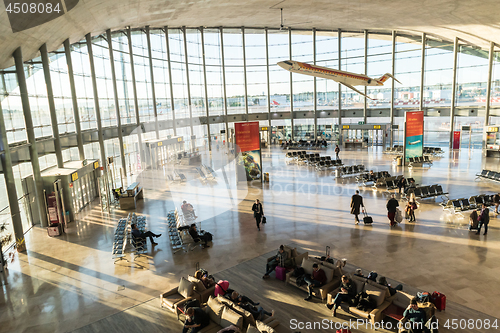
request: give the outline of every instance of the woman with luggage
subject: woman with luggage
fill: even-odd
[[[252,207],[252,211],[254,212],[254,217],[256,220],[256,224],[259,231],[260,231],[260,224],[262,220],[263,215],[264,216],[262,204],[260,203],[259,199],[256,199],[256,200]]]
[[[408,202],[406,206],[406,213],[409,219],[409,222],[415,222],[415,211],[418,207],[415,200],[413,193],[412,193]]]

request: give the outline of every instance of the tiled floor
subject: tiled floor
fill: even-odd
[[[500,317],[500,290],[498,286],[500,246],[497,218],[491,218],[489,236],[476,236],[466,229],[467,220],[447,214],[433,199],[423,200],[417,212],[417,224],[404,223],[393,229],[389,229],[385,207],[387,195],[369,188],[361,190],[365,203],[375,222],[373,226],[354,225],[349,209],[350,198],[357,186],[352,181],[334,179],[330,172],[318,172],[307,166],[285,163],[284,155],[277,147],[263,152],[264,171],[271,174],[270,185],[237,183],[233,164],[222,151],[214,153],[212,162],[205,155],[205,162],[212,164],[218,175],[216,181],[202,183],[192,170],[184,169],[189,182],[172,184],[165,179],[171,168],[144,172],[138,179],[145,188],[145,198],[136,211],[147,216],[150,229],[157,233],[166,232],[166,213],[186,199],[194,205],[205,229],[214,235],[213,247],[203,250],[198,248],[191,252],[173,254],[166,236],[162,236],[147,258],[118,262],[114,265],[111,256],[112,237],[117,219],[127,214],[116,209],[110,214],[101,211],[98,206],[86,208],[72,225],[69,234],[51,239],[42,228],[33,228],[26,237],[28,251],[18,255],[1,279],[3,296],[0,300],[0,332],[62,332],[76,329],[155,297],[177,283],[180,277],[193,272],[196,261],[209,271],[218,272],[273,250],[283,243],[295,243],[312,251],[322,252],[326,245],[332,246],[332,256],[347,258],[349,262],[406,284],[430,291],[438,290],[446,294],[450,300],[495,317]],[[414,177],[421,184],[441,183],[453,198],[467,197],[473,194],[500,192],[500,185],[486,181],[474,182],[474,175],[483,168],[500,170],[499,159],[483,159],[480,151],[447,153],[441,158],[436,158],[433,166],[404,171],[405,175]],[[402,174],[402,168],[393,166],[391,157],[371,149],[367,151],[343,151],[340,156],[346,164],[365,164],[369,169],[387,170],[392,174]],[[251,212],[251,204],[256,197],[262,199],[268,223],[258,232]]]

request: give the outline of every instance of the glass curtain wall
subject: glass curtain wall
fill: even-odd
[[[386,73],[392,73],[392,35],[388,34],[368,34],[367,65],[367,75],[374,79],[380,78],[382,76]],[[367,99],[367,109],[390,108],[391,90],[391,84],[390,79],[382,86],[372,86],[367,87],[367,95],[371,97],[373,100]]]
[[[122,125],[131,124],[136,124],[136,119],[134,102],[133,87],[131,69],[128,39],[127,35],[124,32],[120,31],[112,34],[113,42],[112,40],[114,64],[116,77],[116,81],[119,105],[120,116]]]
[[[109,127],[117,125],[115,104],[114,99],[113,85],[110,64],[108,43],[103,36],[99,36],[93,39],[92,46],[94,57],[98,95],[101,120],[102,127]]]
[[[226,87],[228,110],[228,114],[242,114],[246,113],[245,104],[245,97],[243,53],[243,38],[241,29],[223,29],[224,47]]]
[[[186,35],[188,62],[191,102],[192,116],[195,117],[206,116],[204,84],[203,61],[201,38],[201,32],[197,29],[186,29]]]
[[[224,115],[224,108],[223,75],[222,63],[221,40],[219,29],[204,29],[205,57],[207,77],[207,89],[209,112],[209,116],[219,116]],[[217,135],[219,132],[212,132],[212,128],[210,133]]]
[[[245,36],[246,67],[247,79],[248,107],[250,113],[263,113],[268,112],[267,85],[268,83],[267,76],[266,53],[266,45],[265,30],[245,29]]]
[[[154,82],[156,101],[158,120],[172,120],[173,118],[171,104],[170,81],[168,69],[168,56],[166,46],[166,39],[164,31],[160,29],[150,29],[150,34],[152,53],[152,57],[154,76]],[[168,135],[173,135],[173,131],[169,131]]]
[[[155,121],[154,114],[151,87],[151,78],[149,62],[149,58],[147,42],[147,38],[145,32],[141,30],[133,31],[131,36],[134,62],[134,69],[136,81],[137,96],[138,100],[139,116],[141,122],[150,122]]]
[[[495,45],[494,52],[493,62],[492,77],[491,87],[490,108],[490,114],[487,125],[500,125],[500,48]]]
[[[181,29],[169,29],[168,33],[169,41],[170,55],[172,76],[172,80],[175,112],[176,119],[189,118],[188,98],[187,87],[187,76],[185,62],[184,37]],[[182,136],[181,132],[189,135],[189,128],[187,133],[184,129],[178,129],[177,134]]]
[[[324,67],[338,69],[338,58],[339,54],[338,49],[338,33],[334,32],[316,32],[316,65]],[[317,78],[316,88],[317,86],[317,109],[320,111],[325,111],[338,110],[338,83],[332,80],[321,78]]]
[[[395,71],[395,77],[402,83],[395,82],[395,87],[394,102],[395,108],[411,109],[418,110],[419,108],[421,72],[421,54],[422,50],[421,37],[411,37],[401,36],[397,35],[396,38]],[[391,85],[388,81],[387,85]]]
[[[73,44],[71,53],[72,59],[75,85],[79,111],[81,129],[84,130],[97,128],[93,90],[89,59],[87,44],[85,40],[84,40],[79,43]]]
[[[290,111],[290,73],[277,65],[278,62],[290,59],[289,48],[289,40],[288,31],[268,30],[269,67],[270,77],[269,81],[270,87],[270,98],[271,112],[281,112]],[[291,136],[291,127],[289,130]]]
[[[24,64],[24,70],[27,84],[28,94],[32,117],[35,137],[37,138],[46,137],[52,137],[52,130],[47,96],[47,92],[43,70],[43,67],[41,63],[41,57],[36,57],[31,61]]]
[[[342,32],[341,49],[341,70],[355,73],[364,74],[364,34],[360,33]],[[350,89],[342,86],[342,109],[350,109],[354,108],[359,109],[363,109],[364,105],[364,97]],[[359,116],[363,116],[361,112]],[[358,121],[357,119],[351,121]]]
[[[15,67],[6,68],[6,73],[0,74],[0,94],[1,92],[0,101],[5,123],[7,138],[9,144],[27,141],[26,127],[23,112],[22,105],[17,76],[13,71],[15,72]]]

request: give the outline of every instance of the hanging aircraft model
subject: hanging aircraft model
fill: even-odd
[[[385,81],[390,78],[391,78],[400,83],[393,75],[387,73],[377,79],[371,78],[365,75],[348,72],[314,65],[291,60],[276,63],[281,67],[291,72],[329,79],[331,79],[345,86],[370,99],[374,100],[354,87],[359,85],[368,86],[383,86]]]

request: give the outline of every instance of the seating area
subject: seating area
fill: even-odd
[[[115,230],[114,236],[112,254],[114,260],[115,258],[115,262],[122,260],[127,260],[123,257],[125,256],[125,251],[127,239],[128,229],[128,218],[126,219],[120,219]]]
[[[178,286],[160,295],[160,307],[167,309],[175,313],[178,320],[183,320],[187,303],[192,301],[197,300],[202,309],[206,312],[210,319],[210,324],[197,332],[204,333],[214,333],[231,325],[236,326],[241,332],[254,333],[274,333],[274,329],[281,323],[273,316],[268,316],[264,314],[256,319],[250,312],[221,295],[215,296],[215,286],[206,288],[202,281],[190,275],[186,278],[182,277]]]
[[[359,186],[369,186],[369,184],[374,185],[378,179],[391,177],[390,173],[387,171],[381,171],[377,172],[373,172],[373,174],[370,173],[372,172],[364,172],[357,175],[355,179]]]
[[[447,200],[446,202],[441,203],[441,205],[445,211],[463,216],[462,212],[475,209],[480,210],[483,203],[488,207],[493,206],[494,204],[494,198],[495,194],[481,194],[479,195],[475,195],[468,198],[463,198]]]
[[[215,171],[212,167],[208,166],[209,165],[202,164],[203,169],[205,170],[205,174],[207,178],[214,180],[217,178],[217,175]]]
[[[347,177],[353,176],[357,174],[362,173],[366,170],[364,165],[352,165],[350,166],[346,166],[338,167],[337,170],[336,177],[342,177],[349,176]]]
[[[489,180],[497,182],[500,182],[500,172],[497,172],[489,170],[482,170],[482,172],[481,173],[476,175],[476,179],[481,179]]]
[[[434,164],[433,163],[432,160],[430,160],[428,155],[424,155],[422,158],[422,156],[418,157],[410,157],[408,167],[411,168],[416,164],[425,165],[425,164],[430,165]]]
[[[290,141],[285,141],[281,144],[281,148],[290,150],[293,149],[325,149],[328,147],[328,143],[325,141],[315,141],[317,142],[312,141],[298,140],[300,141],[288,142]]]
[[[448,200],[448,192],[444,192],[442,186],[437,184],[433,184],[435,185],[425,186],[420,186],[413,188],[414,187],[409,188],[407,192],[405,194],[408,199],[413,192],[415,199],[423,199],[440,197],[444,200],[443,198],[447,198],[445,199]]]
[[[403,175],[393,176],[389,176],[391,175],[387,173],[387,177],[382,177],[377,179],[376,183],[375,181],[372,187],[377,188],[386,188],[386,190],[389,190],[397,188],[397,184],[402,177],[403,179]],[[406,182],[410,182],[407,179]]]
[[[424,147],[423,150],[423,155],[426,156],[440,156],[444,154],[444,151],[439,147]],[[403,154],[403,146],[401,145],[395,145],[392,147],[388,147],[384,152],[384,154],[401,155]]]
[[[343,165],[341,160],[334,159],[330,156],[320,156],[319,153],[313,153],[309,154],[305,151],[295,151],[291,152],[287,152],[286,157],[290,160],[297,163],[302,163],[307,164],[311,166],[315,166],[317,170],[322,170]]]

